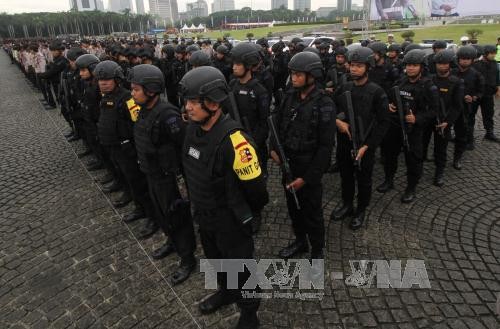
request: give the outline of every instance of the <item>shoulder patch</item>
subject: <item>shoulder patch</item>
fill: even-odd
[[[135,122],[138,120],[139,110],[140,112],[140,106],[136,104],[132,97],[131,99],[127,100],[126,103],[127,107],[129,111],[130,115],[132,121]]]
[[[231,141],[233,148],[234,154],[234,158],[233,169],[239,179],[245,181],[257,178],[261,175],[261,169],[257,155],[257,154],[254,148],[246,139],[242,134],[240,130],[230,134]]]

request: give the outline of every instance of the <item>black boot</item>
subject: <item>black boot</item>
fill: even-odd
[[[407,187],[404,193],[401,198],[401,202],[404,203],[410,203],[414,201],[415,197],[415,188],[409,187]]]
[[[437,169],[435,173],[433,184],[438,187],[442,187],[444,184],[444,172],[445,171]]]
[[[223,306],[236,302],[236,298],[229,294],[225,290],[219,289],[213,294],[204,300],[199,304],[199,309],[202,314],[209,314],[213,313]]]
[[[107,173],[101,178],[96,180],[101,184],[105,184],[109,183],[113,181],[114,177],[112,174],[108,173]]]
[[[146,224],[145,228],[141,230],[139,235],[138,238],[138,239],[143,240],[147,239],[154,235],[159,229],[159,228],[155,221],[148,219],[148,221]]]
[[[474,141],[472,141],[466,145],[466,150],[471,151],[475,149],[475,146]]]
[[[175,248],[173,244],[170,240],[167,240],[164,245],[157,249],[152,252],[151,257],[156,260],[162,259],[166,257],[172,253],[173,252],[175,252]]]
[[[120,190],[122,186],[121,185],[118,181],[114,180],[111,183],[102,187],[102,191],[105,193],[109,193],[118,191]]]
[[[94,171],[99,170],[104,168],[104,166],[102,162],[98,161],[96,161],[89,163],[86,167],[88,171]]]
[[[358,210],[351,220],[350,224],[350,228],[353,230],[357,230],[357,229],[361,228],[364,222],[365,214],[365,210]]]
[[[116,208],[121,208],[125,206],[132,201],[132,199],[129,193],[123,193],[117,200],[113,202],[113,206]]]
[[[299,253],[306,252],[309,250],[307,241],[304,239],[296,239],[295,241],[286,247],[279,251],[279,257],[286,259],[288,259],[295,255]]]
[[[381,193],[385,193],[393,189],[394,187],[393,179],[386,178],[383,183],[376,188],[377,192]]]
[[[260,326],[260,322],[257,316],[257,312],[253,311],[241,310],[240,316],[237,324],[235,328],[236,329],[256,329]]]
[[[136,207],[132,212],[128,214],[123,217],[123,222],[128,223],[130,223],[136,220],[143,218],[147,217],[146,216],[144,209],[141,207]]]
[[[333,221],[340,221],[352,215],[353,211],[353,207],[352,204],[343,204],[342,206],[338,207],[332,211],[330,218]]]
[[[462,168],[461,156],[455,156],[453,161],[453,165],[454,169],[459,170],[463,169]]]
[[[82,158],[86,156],[91,154],[92,153],[90,149],[86,148],[85,150],[77,154],[78,159],[79,158]]]
[[[78,134],[74,134],[66,139],[68,140],[66,141],[71,142],[76,141],[81,139],[81,138]]]
[[[494,131],[488,131],[484,137],[487,140],[495,142],[499,142],[499,140],[495,135],[493,132]]]
[[[173,285],[177,285],[183,282],[188,279],[193,270],[196,268],[196,262],[193,256],[193,259],[188,261],[181,261],[181,263],[178,269],[171,275],[170,280],[171,284]]]
[[[71,131],[67,133],[63,133],[65,134],[63,135],[65,138],[69,138],[73,136],[75,133],[72,129]]]

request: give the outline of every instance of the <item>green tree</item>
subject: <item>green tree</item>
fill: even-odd
[[[408,31],[404,31],[401,35],[402,39],[403,37],[405,41],[413,41],[413,37],[415,36],[415,32],[411,30],[406,30]]]

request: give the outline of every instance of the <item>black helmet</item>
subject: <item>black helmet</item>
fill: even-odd
[[[128,80],[132,83],[140,85],[144,87],[148,91],[155,93],[162,93],[165,88],[165,83],[163,74],[161,70],[157,67],[153,65],[147,64],[141,64],[135,66],[130,69],[128,76]]]
[[[368,45],[368,46],[374,53],[378,53],[382,56],[386,56],[385,55],[387,51],[387,47],[385,43],[379,42],[373,42]]]
[[[261,46],[262,47],[269,48],[268,40],[265,38],[261,38],[256,41],[256,44]]]
[[[53,51],[54,50],[61,50],[61,51],[65,49],[65,47],[64,46],[60,40],[56,40],[52,41],[49,47],[49,50]]]
[[[421,50],[421,46],[417,44],[416,44],[411,43],[407,45],[404,49],[404,54],[406,55],[409,51],[417,49],[417,50]]]
[[[87,68],[90,72],[93,72],[96,66],[100,61],[99,58],[92,54],[85,54],[78,57],[75,64],[79,69],[83,69]]]
[[[483,47],[481,45],[473,44],[472,43],[472,48],[473,46],[477,53],[477,54],[475,58],[478,58],[483,55],[484,51]]]
[[[483,48],[483,55],[487,55],[491,53],[496,53],[497,51],[497,47],[494,45],[484,45]]]
[[[323,66],[320,57],[316,53],[310,52],[302,52],[293,56],[288,64],[288,68],[293,71],[304,72],[309,73],[315,78],[320,78],[323,73]]]
[[[308,47],[304,48],[303,52],[311,52],[319,55],[320,53],[318,49],[313,47]]]
[[[254,44],[246,42],[242,43],[238,43],[231,51],[231,57],[234,63],[242,63],[246,68],[256,65],[260,62],[261,57],[259,52],[256,48]]]
[[[73,47],[69,49],[66,55],[67,59],[71,61],[75,61],[78,57],[88,53],[86,51],[79,47]]]
[[[424,51],[420,49],[413,49],[406,53],[403,59],[404,64],[424,64],[426,55]]]
[[[375,65],[374,61],[373,52],[370,48],[366,47],[359,47],[361,48],[356,48],[347,52],[349,53],[347,54],[349,63],[354,62],[364,63],[368,65],[370,67]]]
[[[319,45],[317,48],[317,49],[322,50],[329,50],[330,48],[330,44],[325,42],[324,42],[320,44]]]
[[[210,65],[210,57],[204,51],[200,50],[199,50],[192,53],[190,59],[189,58],[189,63],[193,66],[199,67],[200,66]]]
[[[405,41],[401,43],[401,48],[403,52],[405,51],[407,46],[411,44],[411,42],[407,41]]]
[[[93,73],[95,77],[99,80],[120,79],[124,79],[124,74],[122,69],[116,62],[108,60],[99,63],[95,68]]]
[[[174,48],[171,44],[166,44],[166,45],[162,47],[162,52],[165,53],[166,57],[169,58],[173,58],[175,53]]]
[[[443,64],[448,64],[454,61],[455,56],[455,52],[453,50],[449,49],[448,50],[444,50],[435,54],[434,58],[434,62],[436,63]]]
[[[271,48],[272,52],[276,54],[277,53],[282,52],[283,50],[286,46],[284,42],[283,41],[279,41],[274,44],[273,45]]]
[[[347,48],[340,46],[335,50],[335,55],[339,55],[346,56],[347,52],[348,52]]]
[[[227,46],[223,45],[219,45],[216,49],[216,52],[219,53],[226,55],[229,54],[229,50]]]
[[[186,47],[186,52],[192,54],[195,52],[200,50],[200,47],[199,46],[195,44],[192,44]]]
[[[398,54],[401,53],[402,49],[401,45],[397,44],[391,44],[388,48],[388,50],[389,52],[394,51],[398,53]]]
[[[437,41],[435,41],[432,46],[432,49],[446,49],[447,47],[447,43],[445,41],[439,40]]]
[[[194,98],[208,99],[214,102],[220,103],[224,101],[228,96],[229,89],[224,76],[218,69],[210,66],[204,66],[202,67],[195,68],[185,74],[179,83],[180,96],[186,99],[196,99]]]
[[[292,44],[297,44],[302,42],[304,41],[300,38],[296,37],[294,38],[289,42]]]
[[[153,50],[149,47],[145,47],[145,48],[140,49],[138,53],[138,57],[150,59],[152,59],[154,58],[154,54]]]
[[[184,45],[177,45],[175,49],[175,53],[186,53],[186,46]]]

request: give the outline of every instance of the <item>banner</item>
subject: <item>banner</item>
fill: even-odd
[[[496,15],[500,14],[500,0],[496,0],[480,1],[480,5],[477,0],[370,0],[370,20],[413,20],[425,17],[460,17],[482,15]]]

